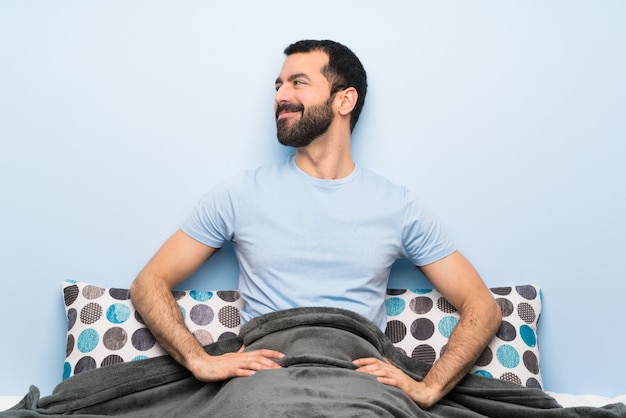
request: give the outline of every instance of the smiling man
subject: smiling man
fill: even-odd
[[[299,41],[286,48],[286,58],[276,80],[275,109],[278,139],[281,144],[295,148],[295,155],[281,163],[267,165],[232,176],[203,197],[181,228],[168,239],[133,282],[131,292],[133,302],[159,343],[200,381],[215,381],[252,375],[257,371],[279,368],[278,361],[285,356],[279,349],[244,350],[219,356],[209,356],[185,326],[179,309],[170,290],[190,275],[227,241],[231,241],[240,266],[239,287],[244,303],[241,314],[243,323],[266,313],[299,307],[333,307],[351,310],[370,320],[382,329],[385,324],[384,298],[392,265],[397,259],[407,258],[417,265],[436,287],[461,312],[461,318],[451,337],[445,352],[422,381],[416,381],[388,362],[374,358],[353,359],[357,371],[374,375],[381,384],[398,387],[421,407],[430,407],[454,387],[469,370],[500,325],[500,310],[480,277],[468,261],[459,253],[435,218],[406,188],[392,183],[353,162],[350,148],[351,134],[363,107],[367,86],[366,73],[358,58],[347,47],[332,41]]]
[[[308,146],[311,142],[327,133],[334,119],[333,102],[342,85],[337,82],[337,76],[333,76],[327,68],[328,62],[328,57],[323,51],[313,51],[307,54],[289,52],[291,53],[285,62],[281,74],[276,81],[276,91],[275,104],[277,123],[277,135],[280,143],[287,146],[300,147]],[[326,67],[325,75],[321,70]],[[365,76],[363,72],[363,82],[365,82]]]

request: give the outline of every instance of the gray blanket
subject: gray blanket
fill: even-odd
[[[216,355],[237,350],[243,342],[248,350],[263,348],[277,349],[287,355],[280,363],[284,368],[258,372],[252,377],[235,378],[219,383],[198,382],[189,372],[167,356],[110,366],[76,375],[59,384],[50,396],[40,398],[38,389],[33,386],[23,400],[11,410],[0,413],[0,417],[36,417],[66,415],[85,417],[107,416],[130,417],[401,417],[504,417],[508,418],[557,417],[626,417],[626,408],[622,403],[601,408],[561,408],[556,401],[539,390],[526,388],[503,381],[469,375],[448,395],[435,406],[427,410],[420,410],[401,390],[381,384],[372,376],[354,371],[353,359],[364,357],[385,357],[416,379],[422,379],[430,366],[400,353],[376,326],[358,315],[347,311],[327,308],[301,308],[264,315],[244,325],[238,338],[218,342],[205,347],[209,353]]]

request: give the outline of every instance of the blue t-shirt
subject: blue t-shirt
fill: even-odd
[[[292,157],[285,162],[265,165],[255,170],[243,172],[226,180],[203,197],[182,227],[182,231],[197,241],[218,249],[227,241],[231,241],[240,266],[239,287],[244,303],[241,315],[243,323],[261,314],[295,307],[326,306],[348,309],[365,316],[384,329],[386,318],[384,299],[391,267],[398,258],[407,258],[419,266],[430,264],[452,253],[456,248],[431,213],[404,188],[358,166],[350,176],[336,180],[324,180],[312,177],[300,170]]]

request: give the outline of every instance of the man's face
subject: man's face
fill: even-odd
[[[278,141],[282,144],[288,146],[300,147],[308,145],[328,130],[334,118],[334,96],[330,97],[330,83],[321,72],[322,67],[328,63],[328,58],[325,53],[318,51],[307,53],[299,53],[288,56],[284,63],[280,74],[276,81],[275,109]]]

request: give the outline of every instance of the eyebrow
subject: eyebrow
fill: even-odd
[[[307,80],[307,81],[311,81],[311,78],[305,73],[296,73],[292,75],[290,75],[287,79],[287,81],[292,81],[298,78],[303,78]],[[284,83],[283,82],[283,80],[279,77],[278,77],[275,82],[276,85]]]

